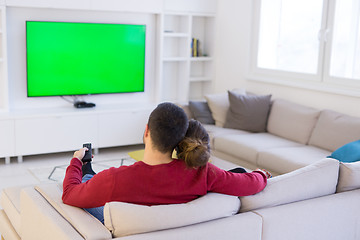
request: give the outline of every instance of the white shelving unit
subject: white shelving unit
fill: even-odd
[[[215,17],[212,15],[192,15],[192,26],[191,33],[192,37],[200,40],[200,48],[201,56],[197,57],[192,57],[190,63],[190,71],[189,94],[189,99],[199,99],[203,98],[205,94],[209,93],[212,89],[212,85],[214,77],[214,55]]]
[[[160,85],[162,85],[160,100],[167,100],[184,102],[190,100],[203,98],[205,94],[211,92],[214,75],[213,73],[214,65],[214,45],[213,41],[214,37],[215,19],[215,14],[177,13],[173,11],[168,13],[164,13],[162,18],[160,38],[162,43],[161,48],[162,55],[160,59]],[[201,55],[197,57],[191,57],[191,44],[192,38],[197,38],[200,43],[199,47]]]

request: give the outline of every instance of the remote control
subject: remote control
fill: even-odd
[[[88,151],[86,151],[84,156],[82,160],[82,162],[88,162],[92,161],[92,150],[91,143],[87,143],[83,144],[83,148],[84,147],[88,148]]]

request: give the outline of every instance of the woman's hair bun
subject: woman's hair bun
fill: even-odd
[[[178,148],[180,150],[178,153],[178,158],[183,159],[188,167],[193,168],[195,168],[203,166],[207,163],[210,157],[210,152],[208,148],[208,143],[203,141],[199,139],[197,139],[186,137],[179,143]]]

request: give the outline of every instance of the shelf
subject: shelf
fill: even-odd
[[[189,37],[189,34],[187,33],[176,33],[168,32],[164,32],[164,37],[175,37],[173,38],[181,37],[179,38],[184,37]]]
[[[197,77],[190,77],[190,82],[208,82],[212,81],[212,78],[210,77],[204,76],[201,76]]]
[[[190,60],[194,62],[199,61],[211,61],[214,59],[212,57],[202,56],[198,57],[191,57],[191,59]]]
[[[164,57],[163,60],[165,62],[175,62],[180,61],[178,62],[187,61],[187,58],[185,57]]]

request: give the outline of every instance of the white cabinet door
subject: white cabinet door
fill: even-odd
[[[6,157],[15,156],[15,137],[14,124],[14,120],[0,120],[0,157]]]
[[[107,147],[125,145],[139,144],[143,143],[143,135],[148,118],[151,110],[141,110],[137,111],[127,111],[115,113],[111,113],[103,114],[99,117],[99,147]]]
[[[72,151],[81,148],[83,143],[88,142],[92,142],[95,149],[98,145],[97,140],[97,115],[80,115],[78,116],[61,116],[41,117],[17,119],[15,123],[16,149],[16,155],[20,156],[25,155],[47,153],[65,151]]]

